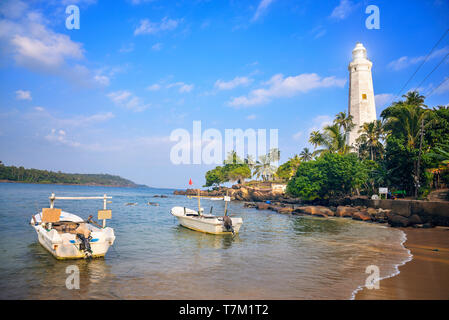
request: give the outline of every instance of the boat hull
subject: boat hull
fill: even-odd
[[[86,255],[84,251],[80,249],[80,240],[76,238],[76,235],[71,233],[60,233],[54,229],[48,230],[44,228],[41,224],[37,223],[33,225],[33,227],[37,234],[39,243],[57,259],[61,260],[68,259],[79,259],[86,258]],[[104,257],[110,246],[115,242],[115,237],[113,229],[108,227],[102,229],[87,225],[90,230],[92,239],[89,241],[92,252],[91,257],[95,258],[100,257]],[[75,220],[74,222],[79,222],[80,218],[71,214],[65,213],[64,217],[66,221]]]
[[[232,234],[232,231],[227,230],[224,226],[223,221],[221,217],[215,217],[207,215],[197,216],[189,216],[197,212],[187,208],[184,215],[184,207],[174,207],[171,212],[178,220],[181,225],[192,230],[212,234]],[[235,217],[231,217],[234,233],[238,233],[243,223],[242,218]]]

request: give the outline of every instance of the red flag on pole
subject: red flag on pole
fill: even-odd
[[[192,179],[190,177],[189,184],[189,185],[193,185]]]

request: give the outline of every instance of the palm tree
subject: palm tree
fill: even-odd
[[[382,157],[383,146],[381,141],[384,137],[383,125],[381,120],[376,120],[369,123],[364,123],[359,131],[361,134],[357,140],[357,142],[359,145],[359,152],[363,151],[364,148],[368,148],[370,152],[370,159],[375,161],[375,155],[378,154]]]
[[[263,181],[268,181],[275,174],[277,170],[277,166],[275,166],[271,163],[279,161],[280,156],[280,152],[278,148],[273,148],[265,155],[260,156],[255,166],[255,174],[257,178],[263,177],[262,178]]]
[[[389,107],[382,112],[381,116],[386,119],[385,128],[390,131],[394,136],[403,138],[407,147],[411,152],[415,152],[418,147],[419,149],[419,156],[413,160],[414,164],[413,173],[415,188],[415,196],[417,198],[419,186],[421,159],[423,139],[425,128],[429,126],[431,122],[427,121],[431,112],[421,106],[425,106],[423,103],[423,96],[419,96],[416,92],[409,93],[403,97],[405,97],[406,101],[398,102]],[[413,104],[407,104],[407,100],[412,103]]]
[[[253,170],[254,170],[257,163],[253,156],[248,154],[244,161],[248,166],[251,171],[251,178],[254,174]]]
[[[305,147],[301,152],[300,155],[300,160],[305,162],[309,161],[313,159],[313,154],[310,152],[309,148]]]
[[[418,91],[410,91],[406,94],[401,97],[405,98],[405,99],[404,103],[410,105],[414,105],[419,107],[423,107],[427,108],[428,107],[424,104],[425,98],[425,96],[421,95],[420,95]]]
[[[347,143],[347,137],[349,133],[354,127],[352,120],[352,116],[348,115],[344,112],[340,112],[336,117],[332,125],[328,125],[323,128],[323,132],[317,131],[312,131],[310,135],[309,142],[315,147],[314,155],[319,155],[325,153],[333,153],[346,154],[350,152],[351,148]],[[315,149],[319,146],[325,147],[322,149]]]
[[[227,157],[224,162],[226,164],[240,164],[244,163],[242,159],[237,155],[236,151],[233,150],[228,153]]]
[[[416,146],[420,137],[422,123],[427,119],[429,113],[427,109],[424,109],[419,106],[412,104],[407,104],[400,102],[388,108],[388,112],[383,113],[386,119],[385,128],[395,133],[395,136],[403,136],[406,140],[408,147],[413,148]]]
[[[344,129],[345,132],[347,132],[351,131],[354,127],[355,126],[352,120],[353,120],[353,116],[351,115],[347,115],[346,112],[339,112],[336,116],[334,123],[337,124]]]

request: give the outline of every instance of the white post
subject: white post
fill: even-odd
[[[55,195],[56,194],[52,193],[50,199],[50,208],[54,208],[54,205]]]
[[[104,194],[104,204],[103,209],[106,210],[107,204],[107,196],[108,195]],[[103,228],[107,227],[106,226],[106,219],[103,219]]]

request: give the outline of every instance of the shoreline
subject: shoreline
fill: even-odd
[[[45,185],[52,185],[73,186],[84,186],[105,187],[109,187],[130,188],[150,188],[152,187],[144,186],[138,186],[114,185],[93,184],[79,184],[59,183],[44,183],[34,182],[18,181],[4,180],[0,180],[0,183],[19,183],[24,184]]]
[[[442,300],[449,299],[449,228],[445,227],[438,227],[429,229],[400,228],[406,234],[406,239],[403,246],[410,251],[412,257],[409,261],[397,266],[398,272],[394,275],[380,280],[380,289],[370,289],[364,287],[356,289],[353,294],[355,300]]]

